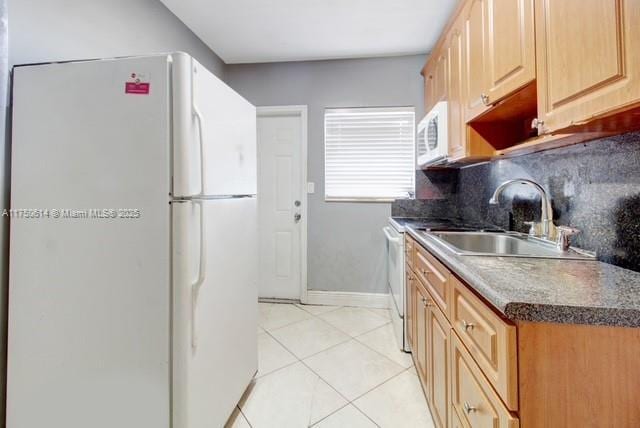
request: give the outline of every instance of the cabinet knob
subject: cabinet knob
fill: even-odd
[[[481,93],[481,99],[484,105],[487,106],[490,104],[489,96],[483,93],[482,95]]]
[[[472,406],[467,402],[465,401],[463,405],[464,411],[468,414],[477,411],[477,408]]]
[[[570,247],[570,241],[571,237],[580,233],[580,230],[578,229],[566,226],[557,226],[557,240],[556,245],[559,250],[564,251],[568,251]]]
[[[476,326],[472,323],[467,322],[464,320],[462,320],[462,324],[465,331],[474,330],[472,329]]]

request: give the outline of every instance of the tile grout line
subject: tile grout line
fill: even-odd
[[[316,315],[297,306],[297,304],[289,303],[269,303],[271,304],[286,305],[290,305],[297,308],[303,312],[312,318],[307,318],[291,322],[284,325],[273,328],[268,330],[268,329],[259,324],[258,326],[265,332],[270,331],[276,331],[310,319],[315,318],[319,319],[330,325],[331,325],[320,317],[320,315],[324,315],[325,313],[329,313],[344,308],[343,306],[339,306],[329,311]]]
[[[388,325],[391,321],[364,307],[360,308],[366,310],[371,314],[386,321],[384,324],[371,329],[357,335],[352,335],[342,330],[336,326],[321,318],[321,315],[327,314],[345,308],[345,306],[341,306],[329,311],[316,315],[302,309],[298,308],[311,316],[311,318],[295,321],[272,330],[275,331],[314,318],[318,319],[333,328],[334,328],[349,337],[344,341],[305,357],[303,359],[299,357],[273,335],[271,331],[260,326],[264,331],[268,335],[294,357],[296,361],[277,369],[262,376],[260,378],[266,377],[291,366],[299,362],[309,370],[347,402],[344,405],[335,410],[313,424],[314,426],[343,409],[351,405],[373,423],[376,427],[380,427],[374,420],[354,403],[357,400],[390,381],[415,367],[413,365],[407,368],[397,363],[386,356],[357,339],[362,336]],[[401,368],[401,371],[359,395],[352,400],[346,397],[304,361],[305,360],[349,342],[354,341]],[[245,420],[251,425],[246,415]],[[290,305],[298,307],[295,303]],[[238,407],[242,414],[242,409]]]
[[[332,389],[349,404],[349,399],[341,393],[321,376],[317,373],[302,359],[301,359],[287,348],[284,344],[279,341],[274,337],[270,335],[273,339],[294,356],[297,360],[296,362],[300,363],[325,383]],[[305,358],[310,358],[313,356],[326,351],[326,350],[331,349],[347,342],[354,339],[351,337],[346,341],[338,344]],[[296,364],[294,362],[286,367]],[[274,373],[280,369],[273,372],[269,373],[270,374]]]
[[[385,323],[373,328],[366,331],[358,334],[359,335],[353,335],[339,328],[339,327],[332,324],[328,321],[323,319],[322,320],[333,327],[353,338],[355,338],[363,335],[373,331],[386,325],[391,323],[391,320],[388,320],[374,314],[372,314],[379,318],[385,320]]]
[[[301,304],[296,304],[294,305],[301,309],[315,317],[338,310],[338,309],[342,309],[344,306],[324,305],[307,305],[300,303]],[[327,311],[320,314],[315,314],[305,309],[304,310],[304,306],[334,306],[333,309]]]
[[[322,380],[342,397],[347,401],[347,405],[352,404],[363,414],[368,417],[368,415],[354,404],[354,401],[362,397],[377,388],[412,368],[412,367],[406,369],[399,365],[395,363],[399,367],[403,369],[401,371],[359,395],[352,400],[345,396],[332,385],[311,367],[303,360],[300,360],[300,362]],[[331,413],[332,414],[338,411],[339,409]],[[355,338],[351,338],[351,340],[355,340]]]
[[[245,422],[246,421],[250,428],[253,428],[253,426],[246,415],[244,413],[240,407],[239,405],[237,406],[240,413],[244,418]]]
[[[345,405],[329,414],[325,417],[316,423],[316,424],[332,415],[336,413],[340,410],[349,405],[353,405],[356,409],[370,420],[378,427],[380,426],[376,422],[372,420],[370,416],[361,409],[355,404],[355,401],[361,398],[374,390],[406,372],[410,370],[412,367],[402,370],[398,373],[394,375],[382,382],[374,386],[368,390],[351,400],[342,394],[325,379],[321,375],[316,372],[301,359],[300,362],[328,385],[332,389],[347,401]]]
[[[410,367],[405,367],[402,365],[392,360],[387,355],[383,354],[382,353],[363,342],[357,339],[360,337],[378,329],[374,329],[368,332],[358,336],[352,338],[355,340],[359,343],[378,354],[401,367],[406,370],[412,367],[413,367],[413,361]],[[386,326],[387,324],[384,325],[378,328],[379,329],[380,329]],[[399,351],[402,352],[404,351]]]
[[[355,338],[340,330],[325,321],[320,319],[320,321],[324,322],[331,327],[348,336],[346,340],[314,353],[308,356],[303,357],[299,357],[290,349],[283,343],[274,336],[269,332],[265,332],[270,336],[288,352],[295,357],[298,361],[302,362],[304,358],[307,359],[317,355],[330,349],[331,349],[355,339]]]

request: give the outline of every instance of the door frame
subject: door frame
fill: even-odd
[[[287,105],[283,106],[257,106],[257,117],[297,116],[301,119],[301,142],[300,163],[302,180],[301,187],[302,217],[300,227],[300,299],[301,303],[307,303],[307,231],[308,199],[307,184],[308,176],[307,172],[308,134],[308,128],[307,124],[308,116],[308,109],[307,105]]]

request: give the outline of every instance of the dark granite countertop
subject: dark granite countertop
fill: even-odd
[[[474,256],[459,256],[426,235],[420,233],[416,230],[424,226],[425,221],[421,225],[407,224],[404,229],[508,319],[515,321],[548,322],[615,326],[640,327],[640,273],[597,261],[584,261],[526,258]]]

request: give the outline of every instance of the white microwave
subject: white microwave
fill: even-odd
[[[422,119],[418,125],[416,142],[417,146],[417,163],[419,167],[423,167],[435,164],[446,162],[448,154],[448,136],[447,115],[448,109],[446,100],[437,103],[427,115]]]

